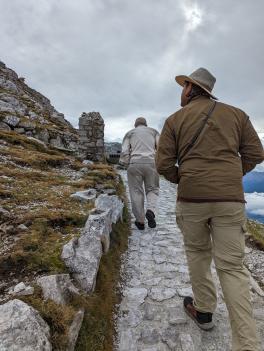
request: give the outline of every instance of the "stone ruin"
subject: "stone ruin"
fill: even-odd
[[[99,112],[95,112],[85,113],[84,111],[79,119],[79,131],[78,129],[79,137],[79,153],[83,159],[88,159],[94,161],[104,161],[105,158],[104,153],[104,121]]]

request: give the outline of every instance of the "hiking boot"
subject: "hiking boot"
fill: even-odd
[[[140,230],[144,230],[145,228],[145,224],[140,222],[135,221],[135,223],[136,227]]]
[[[156,227],[155,214],[154,215],[153,211],[149,210],[147,210],[146,214],[146,218],[148,222],[148,226],[151,228],[155,228]]]
[[[198,326],[200,328],[203,330],[207,331],[213,328],[214,324],[212,320],[212,313],[204,313],[197,311],[193,305],[193,298],[188,296],[184,298],[184,309],[190,318],[191,317]]]

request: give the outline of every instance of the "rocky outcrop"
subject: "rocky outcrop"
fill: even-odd
[[[112,228],[112,223],[116,223],[122,217],[123,207],[122,201],[115,195],[110,196],[102,193],[96,200],[96,208],[91,211],[80,238],[75,238],[70,241],[63,247],[62,258],[72,274],[73,277],[84,291],[89,292],[93,291],[95,287],[97,274],[102,254],[108,251],[110,244],[110,235]]]
[[[49,339],[50,337],[50,333],[49,328],[45,321],[41,318],[37,311],[20,300],[14,299],[0,306],[0,351],[51,351],[52,349]]]
[[[37,279],[37,283],[42,289],[43,296],[45,300],[50,299],[58,304],[66,304],[70,302],[74,296],[79,295],[78,291],[71,281],[69,274],[59,274],[55,275],[44,276]]]
[[[99,210],[104,211],[108,211],[106,210],[111,209],[111,219],[112,223],[116,223],[120,218],[122,221],[122,217],[123,203],[119,198],[117,195],[108,196],[107,194],[102,194],[96,199],[95,203],[95,207]],[[105,190],[109,190],[111,189],[107,189]]]
[[[75,316],[72,323],[71,324],[70,329],[69,327],[68,340],[67,351],[74,351],[76,343],[79,333],[82,323],[84,316],[84,311],[85,310],[81,309],[75,314]]]
[[[10,292],[9,290],[9,294],[13,295],[20,296],[32,295],[34,292],[34,288],[30,286],[27,286],[23,283],[25,282],[21,282],[18,284],[13,288],[11,288]]]
[[[104,121],[99,112],[93,112],[87,113],[83,112],[79,120],[79,138],[80,136],[79,151],[80,155],[84,158],[88,158],[89,160],[98,161],[104,161]]]
[[[86,202],[90,201],[95,200],[96,196],[96,189],[91,188],[84,191],[79,191],[71,195],[70,197],[74,199],[79,200],[82,202]],[[84,169],[87,170],[87,168]]]
[[[65,118],[63,114],[58,112],[51,104],[49,100],[44,96],[30,87],[25,83],[24,78],[19,78],[17,74],[12,70],[6,67],[4,63],[0,62],[0,129],[8,131],[13,130],[20,134],[37,138],[45,143],[57,148],[62,149],[77,150],[78,146],[78,136],[77,132]]]

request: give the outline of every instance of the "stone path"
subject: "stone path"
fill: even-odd
[[[227,313],[218,282],[218,307],[214,317],[216,327],[210,332],[201,331],[185,314],[182,307],[183,296],[192,294],[181,234],[175,222],[175,187],[161,178],[161,186],[157,227],[153,229],[146,228],[144,232],[137,230],[133,223],[134,219],[132,217],[132,234],[129,240],[129,246],[124,262],[123,272],[126,283],[123,289],[123,298],[119,310],[117,322],[118,339],[116,349],[120,351],[225,351],[230,351],[230,333]],[[255,314],[259,331],[261,335],[261,351],[264,351],[264,298],[252,293]],[[126,184],[126,172],[121,171],[121,174]]]

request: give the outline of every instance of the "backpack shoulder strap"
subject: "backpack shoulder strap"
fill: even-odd
[[[190,142],[187,146],[183,154],[179,160],[178,163],[180,164],[182,160],[191,149],[194,145],[199,136],[204,128],[208,120],[212,114],[215,108],[217,102],[215,100],[210,108],[210,109],[206,115],[206,117],[203,122],[202,124]]]

